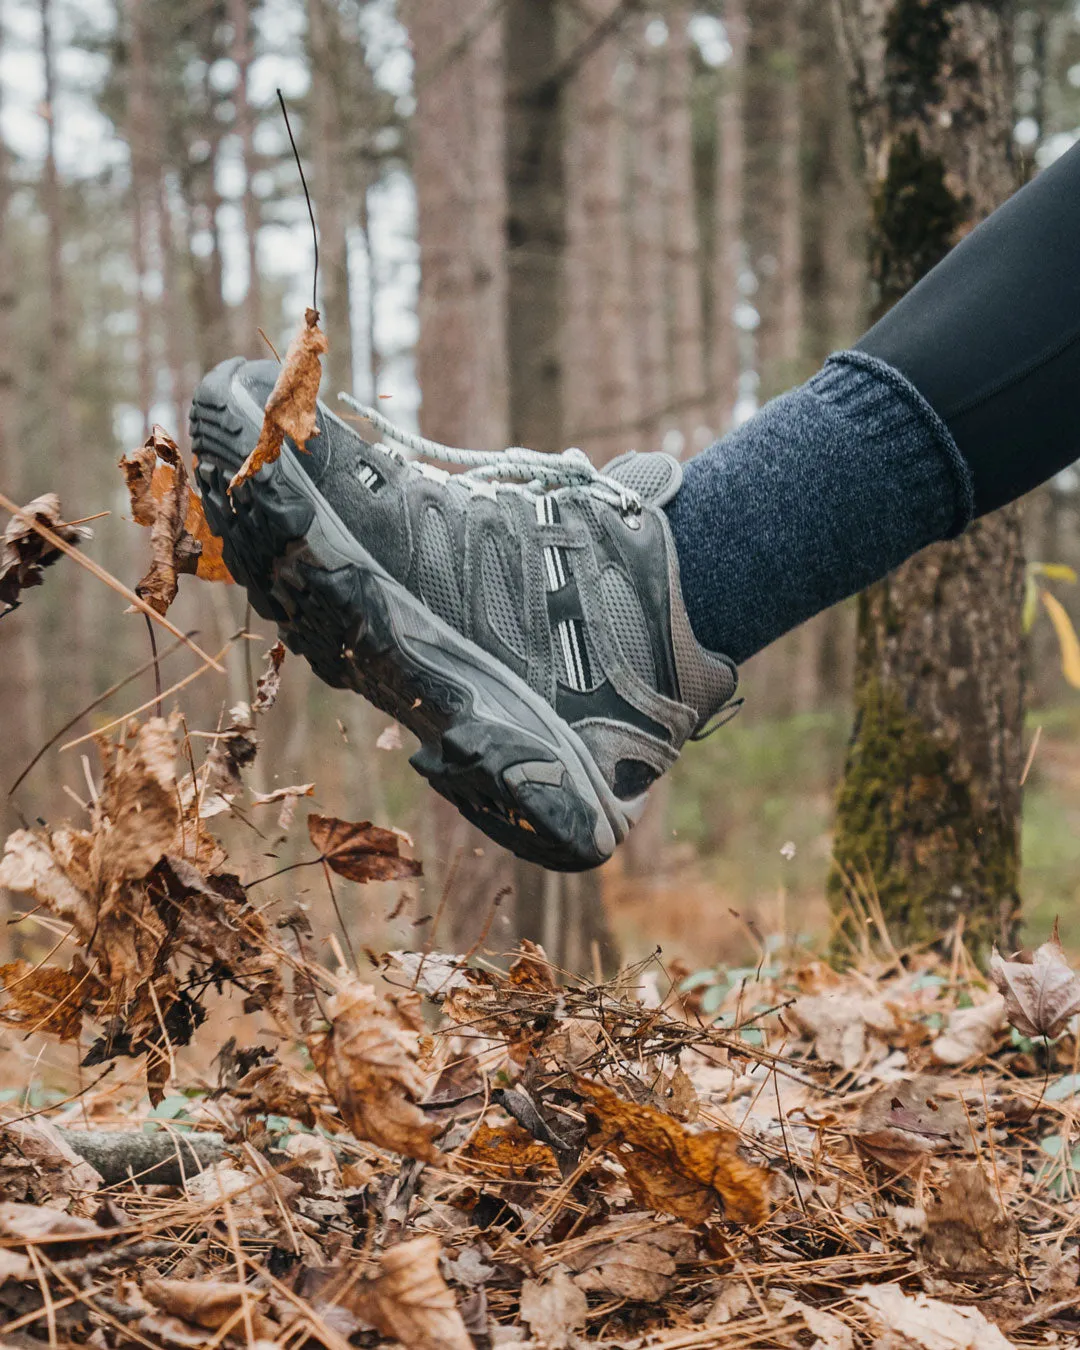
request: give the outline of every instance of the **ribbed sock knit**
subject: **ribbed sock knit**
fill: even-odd
[[[946,425],[913,385],[891,365],[858,351],[834,354],[812,380],[765,405],[754,417],[687,463],[681,489],[666,509],[677,547],[684,598],[695,635],[704,646],[741,662],[805,620],[876,581],[927,544],[962,533],[973,516],[972,476]]]

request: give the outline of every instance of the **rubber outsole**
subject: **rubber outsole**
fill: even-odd
[[[234,357],[207,374],[194,396],[191,423],[197,477],[208,525],[222,541],[225,562],[261,617],[276,623],[288,649],[304,657],[322,680],[335,687],[353,689],[411,730],[422,744],[410,761],[437,791],[490,837],[520,857],[555,871],[583,871],[603,864],[629,830],[643,802],[623,803],[610,790],[581,739],[540,696],[506,667],[441,620],[386,571],[343,524],[287,444],[280,459],[229,495],[227,485],[257,439],[263,410],[235,376],[244,359]]]

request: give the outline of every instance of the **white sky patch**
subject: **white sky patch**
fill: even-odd
[[[690,18],[687,28],[688,34],[697,47],[705,64],[714,68],[726,64],[732,57],[732,48],[723,23],[717,16],[705,14],[695,14]]]

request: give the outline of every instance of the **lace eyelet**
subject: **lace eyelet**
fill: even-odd
[[[631,511],[623,514],[623,519],[627,528],[633,531],[638,531],[641,527],[641,515],[640,511]]]

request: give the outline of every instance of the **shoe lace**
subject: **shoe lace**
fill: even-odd
[[[372,425],[393,444],[380,447],[401,462],[415,466],[401,451],[405,448],[421,458],[464,466],[466,470],[457,480],[480,490],[485,483],[493,494],[496,483],[503,489],[537,495],[551,489],[579,486],[598,499],[616,507],[623,515],[638,515],[642,510],[642,499],[635,491],[597,469],[580,448],[569,448],[555,455],[517,446],[494,452],[451,447],[401,428],[374,408],[363,404],[345,392],[338,397]]]

